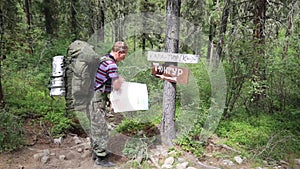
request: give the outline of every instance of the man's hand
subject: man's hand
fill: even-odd
[[[112,80],[113,85],[113,89],[115,90],[119,90],[120,89],[122,84],[125,80],[123,77],[120,77]]]

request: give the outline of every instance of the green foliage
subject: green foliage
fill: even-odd
[[[144,125],[137,120],[130,120],[126,119],[122,121],[122,123],[117,126],[116,131],[117,131],[121,133],[126,132],[138,131],[142,129],[143,126]]]
[[[232,10],[228,19],[224,36],[222,59],[228,82],[226,104],[232,117],[221,121],[217,132],[219,136],[227,138],[227,144],[239,149],[251,151],[252,156],[265,158],[269,157],[277,159],[289,153],[299,154],[300,131],[299,126],[300,77],[299,42],[299,12],[291,11],[290,5],[298,6],[288,2],[284,4],[272,4],[266,14],[272,18],[276,15],[276,20],[267,20],[264,24],[264,42],[260,44],[253,40],[253,24],[251,9],[256,3],[250,2],[240,4],[232,3],[228,5]],[[71,35],[70,25],[71,25],[70,7],[69,3],[54,2],[48,5],[57,4],[57,8],[50,10],[58,13],[52,13],[55,35],[46,35],[45,28],[45,17],[42,11],[44,6],[43,2],[31,2],[31,26],[28,25],[23,3],[15,1],[1,1],[1,10],[6,17],[2,17],[0,37],[5,43],[5,49],[0,49],[6,57],[2,62],[1,80],[3,87],[6,111],[0,114],[0,151],[15,149],[21,136],[20,123],[24,118],[33,118],[47,125],[51,135],[61,134],[72,126],[71,118],[64,117],[65,103],[63,98],[50,98],[47,87],[51,73],[52,56],[65,55],[67,46],[75,38],[88,39],[88,34],[92,32],[91,27],[96,28],[92,18],[95,6],[94,2],[80,1],[72,5],[78,14],[73,17],[78,22],[75,30],[79,31],[77,35]],[[207,37],[211,35],[215,44],[219,43],[222,12],[226,3],[208,0],[204,1],[183,1],[181,8],[181,17],[190,21],[201,28],[203,32],[198,33],[204,37],[196,48],[207,52],[206,41]],[[179,87],[178,93],[186,90],[191,97],[185,97],[181,106],[177,100],[177,108],[188,105],[200,105],[204,112],[210,106],[212,94],[209,75],[204,64],[189,64],[189,68],[194,76],[197,84],[195,88],[199,88],[199,102],[192,103],[195,91],[189,88]],[[146,1],[142,0],[135,3],[130,3],[123,1],[116,3],[104,1],[105,13],[105,21],[110,22],[121,16],[139,11],[143,12],[152,11],[165,13],[165,2],[156,0]],[[154,111],[161,110],[161,96],[156,93],[161,93],[163,80],[151,76],[151,70],[147,69],[136,70],[134,66],[133,68],[124,70],[124,74],[138,73],[129,80],[148,84],[150,106],[156,106]],[[206,114],[200,112],[202,118],[196,120],[193,129],[178,139],[178,144],[188,151],[200,156],[204,151],[199,137]],[[142,39],[146,38],[145,49],[163,49],[165,35],[158,35],[150,33],[145,35],[137,35],[133,37],[126,37],[131,49],[141,48]],[[118,131],[136,135],[146,125],[137,120],[126,120],[118,127]],[[263,108],[249,104],[253,93],[260,94],[265,92],[261,87],[266,87],[266,99],[261,101],[268,104]],[[186,44],[180,39],[182,53],[195,52],[188,48],[190,44]],[[176,112],[177,118],[183,117],[188,110],[184,109]],[[115,34],[106,31],[105,39],[116,38]],[[293,26],[288,34],[287,30],[290,19],[286,16],[291,16]],[[156,117],[154,124],[158,124],[161,116],[151,112],[151,115]],[[134,145],[129,145],[128,154],[134,154],[133,149]],[[246,108],[250,111],[248,116],[245,112]],[[262,112],[269,112],[274,114],[266,114]],[[209,32],[215,28],[216,32]],[[126,66],[134,65],[133,62]],[[253,75],[253,71],[259,73]],[[149,114],[147,118],[152,119]],[[206,57],[204,53],[201,57]],[[278,20],[282,22],[273,22]]]
[[[196,84],[194,85],[197,85],[199,91],[199,95],[201,107],[204,107],[209,108],[210,104],[211,90],[211,86],[207,68],[205,65],[206,60],[200,60],[198,64],[192,64],[188,65],[191,72],[191,74],[190,76],[195,78]],[[193,92],[193,90],[189,91],[192,92]]]
[[[233,143],[237,143],[238,145],[245,146],[244,148],[245,148],[249,149],[254,148],[259,145],[263,145],[266,144],[268,137],[270,133],[266,131],[260,126],[254,126],[247,122],[242,121],[238,120],[234,120],[230,122],[221,122],[219,128],[218,133],[222,133],[220,136],[227,138],[232,142],[227,142],[231,145],[236,145]]]
[[[57,136],[61,134],[63,134],[63,132],[66,132],[71,129],[71,127],[73,123],[71,119],[66,117],[65,113],[61,111],[60,112],[56,112],[52,111],[50,112],[48,112],[42,119],[45,123],[49,123],[51,125],[50,128],[50,134],[53,136]]]
[[[71,119],[65,116],[65,102],[63,97],[50,98],[48,86],[52,70],[52,58],[56,55],[64,55],[68,44],[68,40],[54,41],[41,41],[38,37],[34,41],[37,46],[36,46],[33,54],[28,53],[20,54],[22,50],[26,51],[25,45],[20,46],[19,50],[13,51],[8,55],[3,65],[3,75],[2,82],[7,110],[11,113],[23,119],[32,118],[46,124],[47,129],[52,136],[61,134],[71,128],[72,124]],[[39,35],[39,33],[33,34],[31,35],[34,36]]]
[[[197,157],[201,158],[203,156],[204,152],[204,147],[203,143],[196,139],[196,140],[191,136],[187,135],[183,135],[176,140],[176,144],[177,144],[184,150],[192,153]]]
[[[12,114],[2,110],[0,113],[0,153],[4,151],[10,151],[20,147],[24,142],[24,139],[22,139],[23,134],[21,120]]]
[[[117,126],[116,131],[120,133],[134,137],[155,136],[156,133],[154,133],[155,127],[155,122],[142,122],[141,119],[135,118],[131,118],[133,119],[123,119],[121,123]],[[151,132],[152,133],[147,133],[147,132]],[[142,131],[144,132],[140,133]],[[142,130],[146,130],[144,131]],[[142,134],[144,135],[141,135]]]
[[[297,124],[293,121],[288,121],[286,118],[289,116],[282,115],[278,115],[260,114],[257,116],[250,116],[244,113],[240,113],[229,119],[221,121],[216,132],[219,136],[228,139],[225,143],[231,146],[241,150],[242,152],[246,152],[253,157],[260,158],[268,160],[272,159],[273,160],[283,159],[288,157],[290,153],[300,153],[299,144],[299,128]]]
[[[6,97],[5,97],[8,107],[10,111],[17,115],[26,115],[26,113],[33,113],[39,116],[47,114],[48,111],[53,110],[58,110],[63,111],[64,103],[61,99],[54,99],[49,96],[49,91],[47,87],[48,83],[48,75],[44,73],[34,72],[28,70],[24,70],[15,74],[14,76],[10,75],[12,77],[8,80],[6,77],[3,81],[3,86],[6,90],[5,91]]]
[[[157,89],[162,89],[163,87],[163,80],[160,79],[153,76],[151,72],[151,69],[145,69],[147,70],[143,70],[137,73],[130,81],[137,82],[145,84],[147,84],[147,88],[149,93],[156,90]]]
[[[202,128],[205,121],[205,115],[206,114],[202,113],[197,116],[199,117],[194,117],[194,121],[189,121],[192,122],[193,122],[193,128],[185,133],[181,134],[175,141],[176,144],[180,146],[181,146],[182,149],[192,153],[198,157],[200,158],[203,156],[204,152],[204,147],[205,143],[201,140],[201,136],[200,135],[203,128]]]
[[[142,158],[147,158],[147,153],[148,144],[145,142],[144,142],[142,138],[138,139],[132,139],[126,142],[126,144],[123,150],[122,151],[123,154],[130,159],[136,159],[137,157]]]
[[[26,72],[24,71],[17,74],[12,78],[8,81],[4,81],[3,86],[6,90],[6,99],[8,110],[15,115],[25,118],[31,118],[42,117],[41,120],[45,122],[50,123],[51,129],[49,129],[53,135],[59,134],[65,131],[71,127],[71,120],[65,117],[65,105],[64,98],[56,97],[58,98],[51,98],[49,95],[49,91],[47,88],[47,84],[46,82],[47,78],[46,74],[39,73],[35,76],[31,75],[32,72]],[[22,79],[22,77],[27,76],[26,80]],[[12,82],[15,85],[11,85]]]

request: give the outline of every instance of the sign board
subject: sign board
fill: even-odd
[[[133,111],[144,110],[148,110],[148,95],[147,88],[146,84],[137,83],[133,82],[123,82],[121,88],[117,91],[113,90],[110,95],[110,99],[114,112],[124,112]]]
[[[185,54],[174,53],[160,52],[149,51],[148,53],[147,60],[150,61],[156,61],[169,62],[186,63],[198,63],[199,61],[199,55]]]
[[[175,82],[181,84],[186,84],[188,83],[189,71],[187,68],[180,68],[175,66],[169,65],[171,66],[162,65],[158,63],[153,63],[152,66],[152,74],[155,76],[160,78],[171,82]]]

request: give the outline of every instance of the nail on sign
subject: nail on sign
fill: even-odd
[[[198,63],[199,61],[199,55],[185,54],[174,53],[160,52],[149,51],[148,53],[147,60],[150,61],[155,61],[170,62],[187,63]]]

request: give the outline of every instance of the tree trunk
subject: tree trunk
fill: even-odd
[[[94,5],[92,2],[90,7],[89,7],[92,12],[91,13],[92,16],[91,17],[90,32],[91,34],[96,33],[97,35],[97,41],[95,42],[104,41],[104,24],[105,20],[104,11],[104,4],[103,0],[97,0]]]
[[[163,112],[161,125],[162,143],[168,145],[173,145],[172,140],[176,138],[175,123],[176,100],[176,83],[172,83],[167,81],[164,81],[163,94]],[[167,20],[166,40],[165,41],[166,48],[166,52],[174,53],[178,53],[179,35],[179,23],[180,9],[181,1],[179,0],[167,0],[166,12]],[[168,65],[178,65],[175,63],[165,63]]]
[[[4,105],[3,93],[2,86],[2,76],[1,76],[2,74],[1,63],[4,58],[5,58],[4,55],[3,51],[4,47],[3,37],[4,31],[4,15],[2,10],[0,7],[0,107],[3,107]]]
[[[217,44],[217,52],[216,56],[214,60],[214,64],[217,68],[218,67],[220,60],[221,57],[222,59],[222,53],[224,41],[224,37],[226,32],[228,19],[229,15],[229,8],[231,4],[231,0],[226,0],[226,3],[223,10],[221,23],[220,27],[219,40]]]
[[[25,0],[25,10],[27,25],[27,32],[28,34],[31,28],[31,21],[30,6],[30,0]],[[34,50],[32,43],[31,37],[27,35],[27,42],[29,46],[30,50],[27,51],[31,54],[35,51]]]
[[[70,19],[71,17],[70,21],[71,19],[70,23],[71,21],[71,26],[70,31],[71,29],[71,34],[75,35],[74,36],[74,40],[78,38],[78,34],[76,21],[76,17],[77,13],[75,9],[77,4],[77,0],[71,0],[71,6],[70,10],[71,14]]]
[[[212,53],[214,46],[214,39],[216,35],[216,28],[217,26],[215,22],[214,21],[210,24],[209,35],[209,39],[207,59],[211,62],[210,63],[212,63],[211,60],[212,62]],[[213,8],[216,4],[216,0],[213,0]]]
[[[252,80],[253,84],[257,84],[254,87],[254,91],[252,95],[252,99],[254,103],[263,103],[259,105],[265,104],[261,101],[266,98],[266,87],[264,83],[266,79],[266,74],[265,72],[266,70],[264,62],[266,61],[264,47],[263,47],[265,43],[265,37],[264,33],[265,29],[266,13],[266,0],[256,0],[254,11],[254,32],[253,30],[254,36],[254,48],[258,53],[257,52],[258,57],[255,59],[252,72],[253,76]],[[257,108],[258,105],[253,105]]]
[[[30,13],[30,4],[29,0],[25,0],[25,10],[27,22],[28,28],[29,31],[31,25],[31,21],[30,16],[31,18]]]
[[[118,10],[116,12],[116,19],[114,24],[115,28],[114,26],[115,31],[114,36],[115,34],[115,41],[124,40],[123,37],[124,39],[124,18],[126,14],[126,9],[124,9],[125,7],[125,3],[127,3],[123,0],[121,0],[121,2],[120,0],[118,4],[117,2],[117,8]]]
[[[290,13],[291,13],[291,15],[288,16],[286,32],[285,36],[286,38],[286,43],[283,49],[282,60],[284,66],[286,66],[286,60],[288,53],[290,43],[289,42],[289,37],[290,37],[293,25],[292,19],[292,13],[293,14],[295,9],[293,8]],[[286,81],[285,80],[284,75],[281,74],[280,77],[281,77],[279,83],[280,87],[279,94],[281,99],[280,106],[280,111],[285,110],[286,106],[287,95],[287,91],[284,86],[286,85]],[[293,1],[292,4],[295,4],[295,1]]]
[[[51,12],[53,5],[51,5],[51,0],[44,0],[43,8],[43,12],[45,17],[45,21],[46,33],[50,35],[53,35],[54,31],[54,26],[53,28],[54,20],[52,14],[52,10]]]

